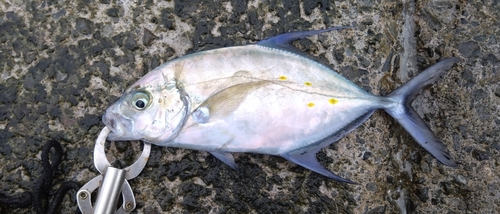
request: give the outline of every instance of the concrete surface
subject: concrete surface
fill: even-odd
[[[68,180],[78,181],[82,185],[98,174],[93,166],[92,153],[94,141],[103,125],[100,118],[106,107],[116,100],[127,87],[153,68],[171,59],[202,50],[251,43],[288,31],[315,29],[341,25],[357,25],[356,29],[324,34],[297,42],[297,46],[331,65],[334,69],[372,93],[385,95],[423,69],[444,58],[454,56],[461,58],[461,62],[447,73],[438,83],[422,92],[413,105],[448,148],[459,165],[456,169],[443,166],[416,144],[406,132],[386,113],[378,111],[363,125],[340,141],[319,153],[318,158],[324,166],[341,176],[356,181],[361,185],[348,185],[333,181],[277,157],[253,154],[235,154],[236,161],[242,171],[234,171],[212,156],[203,152],[153,146],[151,159],[142,174],[131,182],[138,204],[136,213],[495,213],[500,211],[500,115],[500,44],[500,1],[426,0],[414,2],[409,0],[297,1],[201,1],[103,0],[37,1],[1,0],[0,6],[0,193],[13,195],[31,190],[41,171],[40,150],[45,141],[52,139],[61,141],[66,153],[54,186]],[[109,144],[110,159],[124,166],[139,153],[141,143],[118,143]],[[62,203],[60,213],[74,212],[76,204],[74,193]],[[0,207],[0,213],[33,213],[31,209],[15,209]]]

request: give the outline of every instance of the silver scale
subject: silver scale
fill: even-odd
[[[96,141],[94,149],[94,165],[100,174],[85,184],[77,193],[77,201],[79,208],[84,214],[88,214],[92,213],[97,214],[110,214],[114,213],[121,214],[129,213],[135,209],[136,204],[132,189],[128,181],[129,180],[137,177],[144,168],[150,155],[151,145],[147,143],[144,143],[144,148],[139,158],[131,165],[123,169],[113,168],[106,157],[105,148],[106,138],[110,131],[106,126],[101,131]],[[93,206],[92,201],[91,194],[99,188],[97,197]],[[117,210],[117,204],[120,194],[122,198],[122,204]]]

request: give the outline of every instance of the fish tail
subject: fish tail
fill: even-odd
[[[453,167],[457,166],[450,155],[445,145],[437,139],[435,135],[423,120],[411,106],[411,103],[421,90],[427,86],[432,84],[436,81],[448,70],[456,63],[461,60],[457,58],[448,58],[431,66],[388,95],[386,97],[396,101],[395,104],[385,108],[384,110],[397,120],[410,134],[417,142],[443,164]]]

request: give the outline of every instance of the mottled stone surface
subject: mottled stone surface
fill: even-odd
[[[277,157],[254,154],[236,154],[235,159],[242,170],[234,171],[212,156],[204,152],[154,146],[148,165],[139,177],[131,181],[138,204],[136,212],[143,213],[304,213],[496,213],[500,208],[500,127],[500,44],[500,2],[495,0],[475,1],[460,0],[403,2],[391,0],[327,1],[211,1],[183,0],[173,1],[129,0],[37,1],[2,0],[0,6],[0,193],[12,195],[30,191],[41,173],[40,154],[41,146],[49,139],[59,139],[66,151],[59,173],[54,180],[56,187],[63,181],[71,180],[84,184],[98,174],[93,166],[92,153],[94,141],[103,125],[100,118],[106,107],[116,100],[127,87],[153,68],[171,59],[202,50],[250,43],[288,31],[316,29],[339,25],[357,25],[356,29],[323,34],[294,43],[301,49],[320,58],[342,74],[372,93],[387,94],[420,71],[443,58],[454,56],[463,59],[436,84],[423,91],[412,105],[448,147],[459,166],[455,168],[443,166],[416,144],[396,121],[382,111],[376,112],[367,122],[343,139],[319,153],[318,158],[324,166],[341,176],[356,181],[361,185],[348,185],[335,182]],[[109,143],[110,160],[124,166],[139,153],[139,143]],[[75,211],[76,203],[73,195],[65,198],[60,211],[67,214]],[[15,209],[0,207],[0,213],[33,213],[33,209]]]

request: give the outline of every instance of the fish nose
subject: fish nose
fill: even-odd
[[[116,121],[112,116],[111,118],[107,112],[104,116],[103,114],[103,123],[112,131],[116,130]]]

